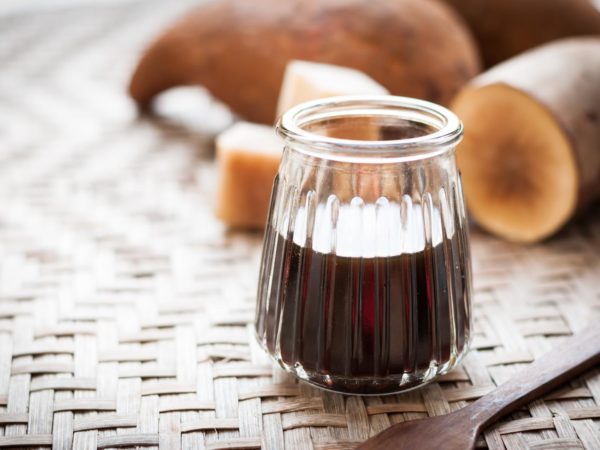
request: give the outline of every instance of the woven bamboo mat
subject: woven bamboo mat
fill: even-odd
[[[173,17],[190,5],[183,2],[128,3],[1,16],[0,26],[0,447],[79,449],[123,447],[218,449],[242,448],[343,450],[397,422],[450,412],[483,395],[565,337],[597,319],[600,308],[600,213],[587,217],[547,244],[529,248],[509,245],[473,231],[475,287],[475,346],[461,367],[434,384],[402,396],[365,398],[337,396],[298,384],[270,364],[252,342],[251,331],[260,236],[228,232],[213,217],[209,208],[214,177],[209,137],[232,120],[223,108],[200,93],[192,106],[193,127],[184,128],[172,119],[139,119],[124,93],[125,83],[143,43]],[[593,371],[490,428],[477,446],[495,449],[600,449],[600,371]]]

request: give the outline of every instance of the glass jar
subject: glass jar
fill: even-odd
[[[394,96],[334,97],[302,104],[285,113],[276,127],[286,143],[279,171],[274,183],[261,263],[255,327],[260,344],[282,367],[314,385],[338,392],[360,394],[396,393],[417,386],[451,370],[467,351],[470,332],[471,273],[466,215],[460,179],[453,152],[462,135],[462,124],[451,111],[429,102]]]

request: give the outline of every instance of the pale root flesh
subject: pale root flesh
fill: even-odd
[[[521,91],[502,83],[495,83],[482,87],[465,89],[454,102],[453,108],[466,125],[464,139],[457,151],[458,162],[462,175],[466,200],[471,214],[482,227],[495,234],[510,240],[520,242],[534,242],[550,236],[563,226],[574,213],[577,205],[579,177],[575,152],[561,126],[546,107]]]

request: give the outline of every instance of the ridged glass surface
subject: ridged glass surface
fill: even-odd
[[[278,126],[287,143],[274,187],[264,244],[257,301],[256,333],[264,349],[287,370],[320,387],[341,392],[364,394],[394,393],[422,384],[456,366],[469,344],[471,278],[467,227],[461,185],[453,151],[463,129],[459,120],[449,111],[430,103],[393,96],[370,98],[336,98],[304,104],[285,114]]]
[[[395,392],[421,383],[452,368],[465,350],[469,340],[470,271],[465,217],[459,178],[455,170],[452,154],[439,156],[433,161],[414,163],[415,167],[397,166],[370,168],[347,167],[336,164],[310,164],[306,156],[287,151],[275,184],[261,267],[256,328],[259,339],[266,350],[287,369],[320,386],[340,391],[368,394]]]

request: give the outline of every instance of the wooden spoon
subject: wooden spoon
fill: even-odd
[[[493,391],[462,409],[446,415],[430,417],[424,419],[400,423],[389,428],[360,445],[356,450],[466,450],[473,449],[477,437],[481,431],[496,420],[559,386],[573,377],[600,363],[600,326],[596,325],[587,328],[559,345],[541,357]]]

